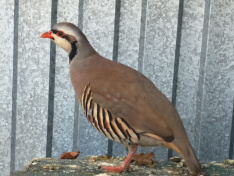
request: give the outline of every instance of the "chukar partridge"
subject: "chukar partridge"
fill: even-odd
[[[120,172],[128,170],[130,162],[137,149],[137,145],[144,146],[157,146],[162,145],[175,151],[183,157],[191,172],[197,174],[201,172],[201,167],[188,139],[182,122],[176,110],[166,97],[161,93],[151,81],[139,72],[129,67],[119,63],[114,62],[103,57],[92,47],[86,37],[78,27],[71,23],[63,22],[54,25],[50,31],[42,34],[41,38],[48,38],[65,50],[69,54],[70,68],[70,77],[77,97],[87,119],[98,131],[109,139],[120,143],[128,148],[129,153],[122,165],[117,167],[102,166],[104,170],[112,172]]]

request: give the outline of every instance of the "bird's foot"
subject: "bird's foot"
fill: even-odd
[[[102,169],[106,171],[107,172],[114,172],[118,173],[130,170],[131,170],[133,169],[129,166],[125,167],[121,166],[114,167],[110,166],[102,166]]]
[[[114,167],[110,166],[102,166],[102,170],[103,169],[107,172],[115,172],[117,173],[126,171],[131,170],[133,169],[129,166],[129,165],[137,149],[137,145],[135,146],[130,146],[129,148],[129,152],[125,160],[121,166]]]

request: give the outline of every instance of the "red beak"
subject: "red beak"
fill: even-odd
[[[54,37],[52,35],[51,37],[52,31],[48,31],[50,32],[46,32],[41,35],[41,38],[45,38],[54,39]]]

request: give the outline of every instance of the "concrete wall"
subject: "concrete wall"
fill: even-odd
[[[52,25],[58,22],[69,21],[79,26],[83,31],[95,49],[102,55],[110,59],[123,63],[140,71],[153,81],[156,85],[175,105],[182,119],[190,140],[200,160],[221,160],[234,157],[234,123],[233,119],[234,83],[234,1],[230,0],[104,0],[54,0],[50,1],[24,0],[1,0],[0,5],[0,29],[1,33],[0,42],[0,138],[0,175],[9,175],[9,171],[20,170],[34,157],[58,157],[64,152],[74,150],[78,147],[81,152],[81,157],[88,155],[103,155],[109,152],[115,156],[127,154],[125,148],[119,144],[110,142],[90,126],[85,118],[77,103],[69,76],[69,66],[67,53],[47,40],[39,39],[42,33],[49,30]],[[167,149],[160,147],[154,148],[139,148],[138,151],[154,151],[157,159],[165,159],[169,156]]]

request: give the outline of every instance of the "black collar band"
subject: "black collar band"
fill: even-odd
[[[78,52],[77,45],[76,46],[77,42],[72,42],[71,44],[71,48],[72,48],[70,53],[69,56],[69,64],[71,62],[77,53]]]

